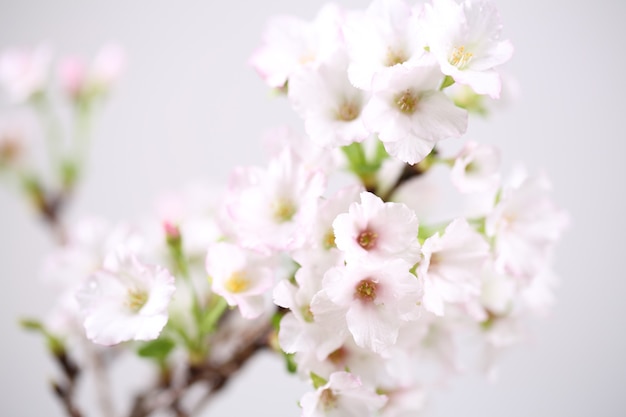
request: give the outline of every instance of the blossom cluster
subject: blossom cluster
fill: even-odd
[[[290,369],[313,385],[300,401],[303,417],[330,415],[391,417],[416,414],[424,407],[427,393],[445,378],[467,366],[459,340],[469,336],[478,347],[472,360],[491,373],[498,352],[521,339],[525,318],[545,311],[551,304],[555,278],[550,262],[553,249],[568,222],[567,214],[552,201],[548,179],[520,170],[502,177],[498,148],[469,141],[453,152],[438,142],[465,135],[470,113],[485,111],[484,100],[498,99],[503,85],[497,68],[512,56],[512,44],[502,37],[500,17],[489,0],[435,0],[410,4],[402,0],[374,0],[365,11],[350,11],[333,4],[323,7],[313,22],[285,16],[272,20],[250,62],[269,86],[283,92],[304,123],[304,136],[285,128],[270,133],[269,160],[266,166],[236,167],[225,190],[196,186],[164,197],[155,211],[133,225],[112,225],[100,219],[86,219],[73,225],[64,245],[49,255],[44,267],[45,280],[59,288],[59,303],[45,323],[46,330],[67,340],[86,338],[97,344],[109,346],[131,341],[148,341],[141,356],[153,356],[162,366],[178,357],[169,353],[180,349],[191,363],[201,363],[211,353],[208,344],[222,327],[273,321],[277,326],[273,348],[286,359]],[[68,90],[78,97],[98,89],[106,75],[88,75],[72,63],[63,67]],[[24,98],[37,92],[39,74],[35,70],[12,84],[13,95]],[[452,190],[453,204],[441,195],[444,189]],[[9,65],[1,64],[0,75],[7,79]],[[234,315],[239,324],[226,320]]]

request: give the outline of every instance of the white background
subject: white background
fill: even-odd
[[[520,159],[534,171],[544,169],[553,181],[555,201],[570,211],[573,222],[556,254],[556,269],[563,280],[554,314],[535,325],[532,340],[508,353],[503,359],[500,382],[493,386],[477,375],[461,378],[445,393],[436,397],[432,416],[616,417],[626,415],[626,279],[623,264],[625,250],[625,104],[626,4],[620,0],[498,0],[507,35],[517,48],[509,69],[519,80],[523,93],[517,102],[484,122],[473,121],[468,137],[502,146],[506,167]],[[149,209],[160,192],[199,178],[223,184],[234,165],[261,163],[259,137],[269,128],[286,123],[300,130],[302,125],[283,100],[270,97],[267,89],[246,62],[257,44],[268,16],[284,13],[311,19],[322,3],[315,1],[168,1],[0,0],[0,47],[33,45],[48,39],[60,53],[92,54],[105,42],[115,40],[126,47],[130,67],[99,122],[91,159],[92,163],[72,209],[73,215],[93,213],[115,220],[135,219]],[[0,332],[0,415],[10,417],[59,417],[63,415],[47,386],[55,371],[38,338],[17,329],[17,317],[46,314],[52,302],[37,281],[40,260],[53,243],[27,206],[5,189],[0,190]],[[218,416],[268,415],[285,417],[300,415],[295,404],[304,386],[284,373],[280,362],[270,357],[258,357],[243,373],[205,415]],[[344,0],[343,5],[365,7],[366,1]]]

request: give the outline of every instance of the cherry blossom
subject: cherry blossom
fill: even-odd
[[[315,215],[318,200],[324,189],[325,179],[322,173],[308,170],[300,164],[297,158],[290,151],[285,151],[271,161],[267,170],[255,168],[247,168],[236,170],[231,178],[228,211],[232,218],[238,225],[237,232],[243,245],[260,250],[274,250],[295,249],[301,244],[310,225],[310,221]]]
[[[223,297],[232,306],[238,306],[242,316],[249,319],[256,318],[264,312],[265,302],[264,293],[273,286],[274,278],[274,272],[265,264],[261,258],[232,244],[224,242],[220,242],[209,246],[206,262],[206,269],[212,283],[212,290]]]
[[[315,296],[310,307],[313,314],[328,313],[334,304],[342,309],[345,316],[346,324],[357,345],[364,347],[381,354],[396,342],[399,329],[404,322],[417,319],[420,313],[419,305],[422,295],[422,283],[409,272],[409,265],[400,259],[377,264],[348,264],[344,267],[337,267],[329,270],[325,275],[323,282],[324,291]]]
[[[496,265],[501,271],[523,278],[531,278],[544,269],[551,249],[568,223],[568,216],[564,211],[557,207],[548,194],[551,186],[545,176],[539,176],[531,177],[520,170],[502,190],[500,200],[486,219],[486,229],[487,235],[493,238],[495,243]]]
[[[494,190],[498,187],[500,180],[499,167],[500,169],[500,156],[497,148],[487,145],[480,145],[473,141],[469,141],[459,153],[456,157],[451,172],[451,182],[462,192],[467,193]]]
[[[407,263],[415,263],[419,258],[419,243],[417,239],[418,225],[418,220],[414,212],[402,203],[383,202],[378,196],[364,191],[361,195],[361,203],[351,203],[348,213],[339,214],[333,223],[335,242],[338,248],[343,251],[348,262],[365,259],[376,260],[404,259]]]
[[[429,60],[424,60],[418,65],[399,65],[375,76],[372,83],[372,96],[362,113],[366,128],[376,133],[390,154],[409,164],[415,164],[427,156],[439,140],[461,136],[467,130],[467,112],[459,108],[439,89],[443,78],[438,66]]]
[[[403,0],[374,0],[364,12],[353,12],[347,16],[343,30],[350,59],[348,74],[351,82],[359,88],[369,92],[373,77],[391,67],[405,63],[410,64],[418,62],[425,53],[425,39],[421,32],[422,5],[417,5],[412,8]]]
[[[386,396],[376,394],[374,390],[364,386],[358,377],[346,372],[337,372],[330,375],[327,383],[321,386],[314,392],[305,393],[300,402],[302,409],[301,417],[315,417],[330,416],[337,417],[341,416],[350,417],[360,417],[372,415],[386,403]]]
[[[472,297],[476,297],[480,294],[481,282],[480,272],[488,256],[489,246],[482,236],[472,230],[464,219],[456,219],[447,226],[442,236],[437,233],[426,240],[423,245],[422,250],[423,257],[416,273],[424,280],[424,308],[438,315],[443,315],[445,303],[462,303],[470,301]]]
[[[130,252],[118,251],[106,259],[104,268],[98,270],[87,279],[76,294],[79,304],[87,337],[95,343],[105,345],[111,345],[130,340],[151,340],[157,338],[168,320],[168,305],[175,290],[174,277],[163,267],[145,265]]]
[[[290,78],[289,89],[289,98],[295,110],[304,118],[306,131],[312,141],[321,146],[329,147],[344,146],[354,142],[360,142],[369,136],[360,116],[366,100],[365,93],[350,84],[346,72],[348,61],[345,50],[338,50],[335,54],[315,68],[308,68],[296,73]]]
[[[336,5],[329,4],[321,9],[314,21],[308,22],[298,18],[289,16],[274,17],[268,24],[263,36],[263,44],[250,59],[251,64],[270,87],[280,88],[284,87],[294,73],[303,67],[314,66],[332,54],[341,42],[340,25],[343,19],[342,12]]]
[[[433,0],[432,4],[426,4],[426,22],[425,29],[427,34],[429,51],[436,57],[443,73],[451,77],[458,83],[468,85],[478,94],[486,94],[494,98],[499,96],[501,88],[500,76],[492,68],[504,63],[509,60],[513,52],[512,44],[507,40],[500,40],[502,26],[500,17],[494,4],[488,0],[466,0],[460,3],[453,0]]]
[[[48,80],[49,73],[52,56],[50,48],[44,44],[32,49],[20,48],[9,49],[3,52],[0,56],[0,83],[8,95],[11,100],[18,102],[24,102],[43,90]]]

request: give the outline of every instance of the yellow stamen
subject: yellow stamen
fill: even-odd
[[[273,205],[273,211],[274,219],[280,223],[283,223],[291,220],[296,212],[297,210],[296,206],[288,199],[280,198]]]
[[[384,64],[388,67],[390,67],[397,64],[401,64],[407,61],[407,58],[405,53],[401,50],[393,50],[389,47],[387,53]]]
[[[405,90],[405,91],[395,96],[394,101],[399,110],[403,113],[410,115],[414,113],[417,109],[417,106],[419,102],[419,96],[409,90]]]
[[[450,57],[449,61],[452,65],[457,67],[459,69],[464,69],[469,63],[473,55],[471,52],[467,52],[464,46],[460,46],[455,48],[454,49]]]
[[[237,271],[232,274],[225,283],[224,287],[231,293],[240,293],[248,289],[250,282],[242,271]]]
[[[336,247],[335,236],[334,232],[331,228],[326,234],[323,239],[323,247],[327,250],[332,249],[330,248]]]
[[[347,122],[355,120],[360,114],[360,107],[356,103],[349,101],[344,101],[340,106],[337,111],[336,115],[336,119],[338,120]]]
[[[127,306],[134,312],[138,312],[146,303],[148,299],[148,295],[146,291],[136,290],[128,290],[127,301]]]

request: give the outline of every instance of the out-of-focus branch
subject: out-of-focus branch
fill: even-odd
[[[222,390],[236,373],[258,352],[270,346],[269,342],[273,327],[269,319],[241,342],[238,350],[226,360],[217,362],[214,358],[209,357],[202,364],[188,364],[184,381],[181,385],[176,385],[171,379],[167,385],[161,383],[146,392],[138,394],[130,411],[129,417],[146,417],[160,409],[171,409],[177,417],[190,417],[196,415],[203,409],[207,402]],[[182,404],[185,395],[189,389],[198,384],[203,384],[206,390],[205,394],[189,411],[185,411]]]
[[[79,410],[75,402],[75,393],[78,376],[80,375],[80,370],[74,361],[65,350],[55,353],[55,358],[61,369],[64,377],[62,381],[52,381],[52,389],[63,405],[69,417],[82,417],[84,416]]]

